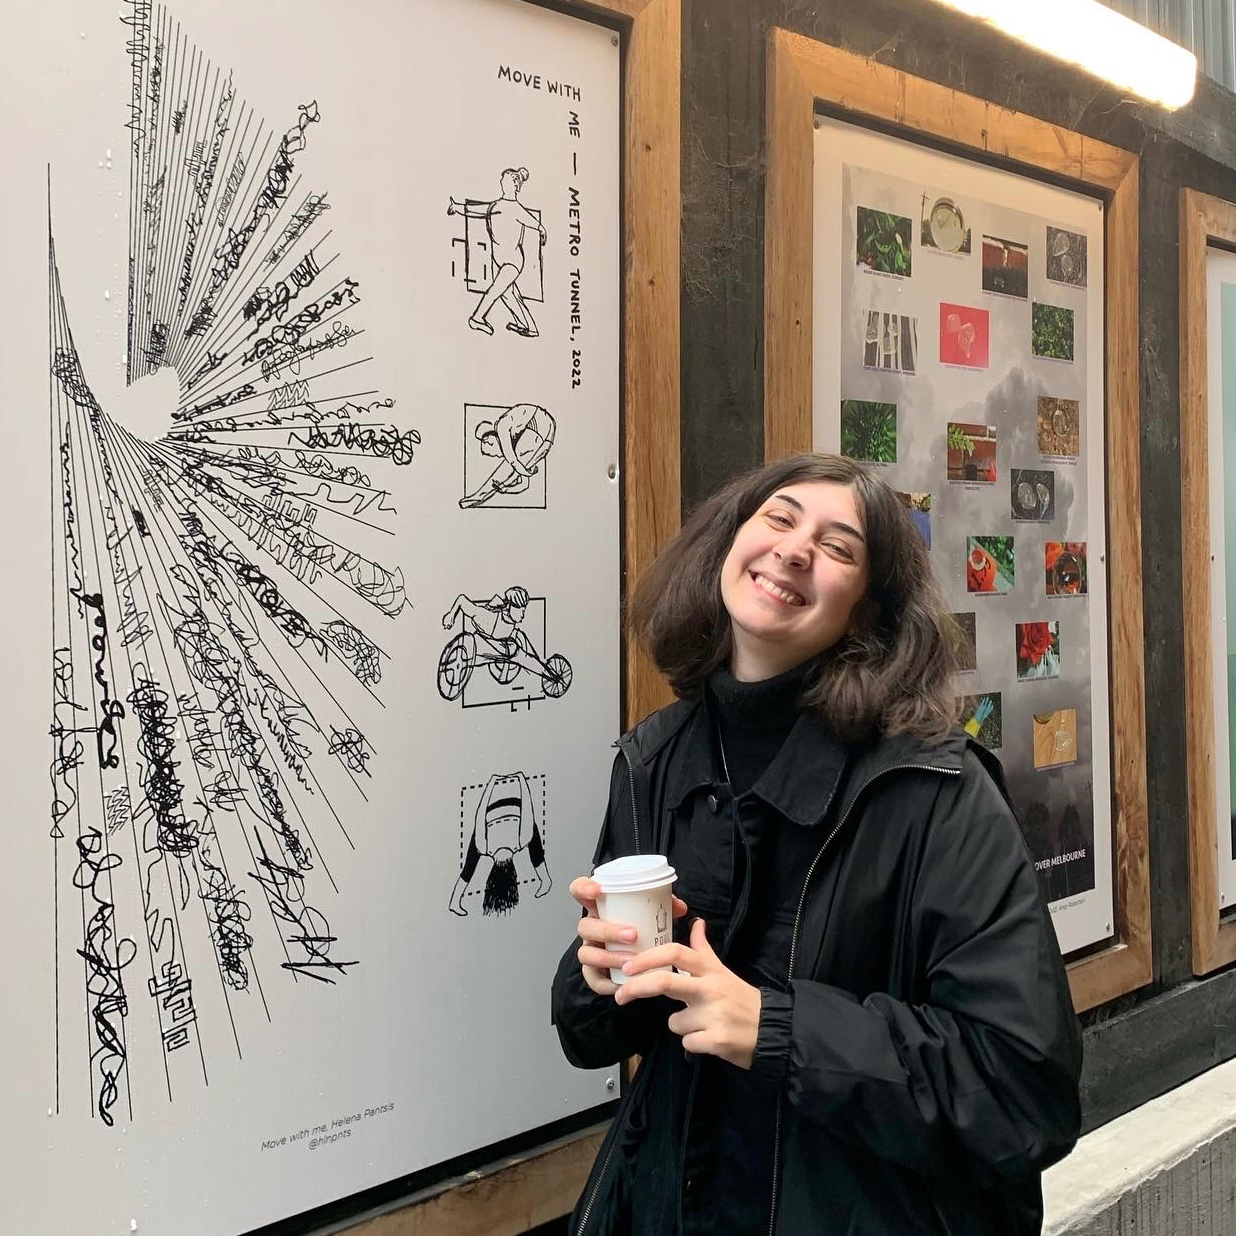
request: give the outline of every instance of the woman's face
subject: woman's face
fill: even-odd
[[[513,198],[518,196],[520,186],[516,176],[511,172],[506,172],[501,176],[500,181],[501,189],[504,196],[508,198]]]
[[[805,662],[837,644],[854,626],[857,608],[868,593],[868,553],[856,497],[850,486],[829,481],[807,481],[781,487],[739,528],[721,569],[721,595],[732,624],[733,650],[730,671],[739,681],[760,681]]]

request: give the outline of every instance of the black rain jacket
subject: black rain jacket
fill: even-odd
[[[1078,1136],[1081,1039],[1057,942],[995,757],[957,731],[939,747],[891,737],[852,748],[844,780],[800,760],[766,809],[818,830],[819,848],[802,881],[783,990],[764,988],[753,1069],[780,1079],[769,1233],[837,1236],[1028,1236],[1042,1229],[1040,1171],[1069,1152]],[[676,1005],[661,997],[621,1007],[585,986],[575,940],[562,957],[553,985],[552,1014],[565,1055],[578,1068],[601,1068],[636,1054],[644,1058],[619,1107],[572,1219],[573,1236],[672,1236],[642,1216],[680,1212],[684,1147],[699,1068],[664,1022]],[[701,705],[680,701],[652,715],[619,740],[606,818],[594,861],[637,852],[679,854],[677,892],[695,916],[715,892],[711,874],[688,862],[681,843],[714,787],[698,781],[710,723]],[[797,727],[824,726],[815,713],[803,712]]]

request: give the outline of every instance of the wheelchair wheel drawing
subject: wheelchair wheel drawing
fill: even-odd
[[[542,677],[542,684],[546,695],[552,698],[561,697],[568,689],[571,683],[573,672],[570,664],[565,657],[559,654],[553,654],[546,660]]]
[[[439,659],[437,677],[439,694],[448,701],[455,700],[463,691],[469,679],[476,660],[476,643],[472,632],[464,632],[451,639],[444,649]]]
[[[488,670],[494,680],[503,685],[510,683],[519,673],[521,667],[512,660],[505,658],[488,662]]]

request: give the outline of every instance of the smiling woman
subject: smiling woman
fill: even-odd
[[[801,454],[736,480],[700,507],[639,583],[631,606],[633,627],[680,698],[621,737],[595,863],[635,853],[665,855],[676,872],[674,942],[632,955],[633,927],[599,918],[597,881],[581,875],[569,887],[583,914],[553,982],[553,1016],[565,1054],[577,1067],[594,1068],[637,1054],[645,1058],[601,1149],[569,1230],[581,1236],[605,1233],[859,1231],[870,1234],[966,1232],[1029,1236],[1041,1223],[1038,1171],[1069,1150],[1077,1134],[1080,1037],[1050,922],[995,759],[953,723],[954,626],[938,595],[925,546],[896,492],[850,459]]]
[[[845,739],[860,739],[881,729],[931,738],[946,734],[955,717],[950,678],[953,669],[954,637],[922,540],[895,491],[858,463],[835,455],[797,455],[737,479],[701,505],[641,580],[630,607],[633,626],[680,697],[697,698],[712,672],[738,658],[737,676],[746,674],[747,655],[758,650],[773,673],[810,660],[813,666],[805,701],[828,712],[829,722]],[[799,594],[781,619],[770,585]]]
[[[740,527],[721,569],[721,599],[730,618],[733,647],[730,671],[739,682],[771,678],[832,648],[862,623],[858,611],[868,589],[865,545],[855,494],[850,487],[831,481],[808,481],[786,486],[763,503],[758,511]]]

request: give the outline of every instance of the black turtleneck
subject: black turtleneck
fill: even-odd
[[[725,668],[714,671],[707,681],[708,702],[718,726],[725,769],[734,794],[740,795],[752,787],[771,762],[793,727],[798,714],[801,698],[811,667],[810,661],[772,678],[756,682],[737,681]]]

